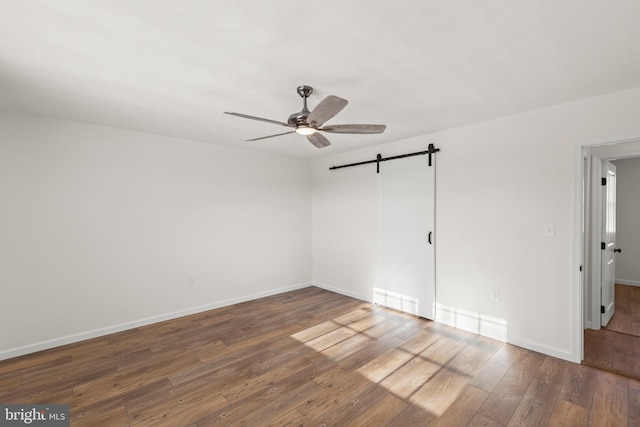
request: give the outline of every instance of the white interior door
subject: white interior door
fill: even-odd
[[[379,283],[374,292],[374,302],[383,305],[431,319],[435,317],[435,235],[434,231],[435,217],[435,158],[430,167],[425,156],[416,156],[382,163],[378,177],[379,207]]]
[[[604,308],[601,311],[601,325],[606,326],[614,313],[615,299],[615,258],[616,222],[616,167],[610,162],[605,162],[604,168],[606,179],[606,184],[604,188],[603,241],[604,243],[604,250],[602,250],[602,265],[601,270],[602,274],[601,285],[601,306]]]

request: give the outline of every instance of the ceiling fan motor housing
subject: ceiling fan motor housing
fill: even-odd
[[[303,126],[310,126],[307,122],[307,118],[310,112],[305,108],[303,111],[295,113],[289,116],[288,121],[289,124],[296,127]]]

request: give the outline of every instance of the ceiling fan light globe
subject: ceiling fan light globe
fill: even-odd
[[[317,130],[315,128],[308,126],[303,126],[302,127],[298,127],[295,131],[300,134],[306,136],[314,134]]]

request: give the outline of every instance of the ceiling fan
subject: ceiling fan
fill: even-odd
[[[318,131],[333,133],[356,134],[376,134],[384,132],[386,125],[362,124],[347,124],[323,126],[325,122],[331,119],[337,114],[347,105],[348,101],[336,96],[330,95],[325,98],[311,111],[307,109],[307,99],[313,92],[313,88],[309,86],[299,86],[296,91],[303,99],[303,109],[299,112],[291,114],[286,123],[278,121],[232,112],[224,112],[227,114],[249,119],[256,120],[288,127],[295,129],[287,132],[251,139],[246,141],[253,141],[285,135],[293,133],[298,133],[306,136],[309,141],[318,148],[322,148],[330,145],[330,141]]]

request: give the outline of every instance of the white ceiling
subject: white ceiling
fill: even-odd
[[[0,0],[0,108],[77,120],[309,158],[405,138],[593,96],[640,86],[640,1],[628,0],[438,0],[357,0],[326,0],[318,3],[287,0]],[[311,109],[329,93],[348,99],[350,104],[328,124],[353,123],[387,124],[387,130],[381,135],[327,135],[333,145],[319,150],[296,134],[249,143],[243,140],[283,132],[280,126],[223,115],[228,110],[283,121],[303,106],[295,87],[304,84],[314,86],[315,92],[308,102]]]

